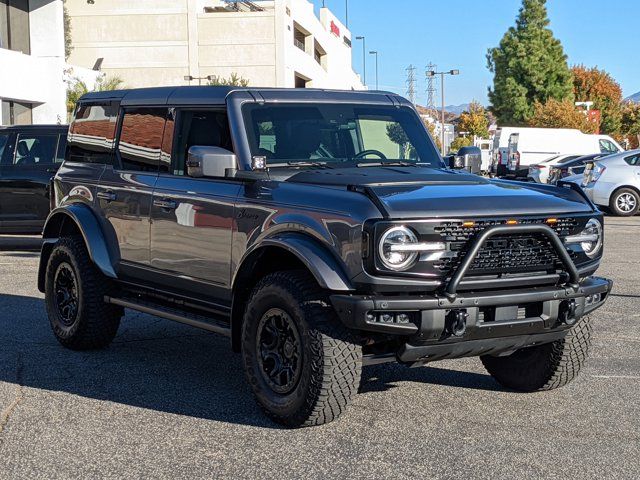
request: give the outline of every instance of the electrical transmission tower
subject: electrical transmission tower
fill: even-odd
[[[426,91],[427,95],[427,99],[426,108],[433,111],[436,111],[435,97],[436,93],[435,80],[436,76],[427,76],[427,87]],[[425,67],[427,72],[437,70],[437,66],[431,62]]]
[[[406,94],[411,103],[415,105],[416,103],[416,79],[415,75],[416,67],[412,65],[408,65],[410,66],[406,68],[407,73],[407,77],[406,82],[407,87]]]

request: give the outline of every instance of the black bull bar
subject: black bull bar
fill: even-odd
[[[448,283],[444,290],[445,295],[451,300],[456,298],[459,285],[471,266],[483,245],[493,236],[506,234],[510,235],[526,233],[539,234],[547,237],[557,254],[559,259],[565,268],[569,278],[567,284],[573,288],[578,288],[580,279],[578,271],[562,242],[554,230],[546,225],[535,224],[537,225],[498,225],[489,227],[481,232],[473,241],[472,245]]]

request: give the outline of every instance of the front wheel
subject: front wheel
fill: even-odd
[[[298,427],[324,424],[336,419],[347,406],[359,387],[362,364],[362,351],[351,332],[341,324],[323,292],[307,273],[296,271],[286,271],[270,274],[263,278],[254,289],[245,312],[242,335],[242,353],[246,376],[258,402],[268,416],[277,422],[290,427]]]
[[[613,193],[611,198],[609,207],[613,214],[620,216],[632,216],[638,213],[640,206],[640,195],[635,190],[628,188],[623,188]]]
[[[488,355],[480,357],[487,371],[503,386],[514,390],[528,392],[540,390],[551,390],[565,385],[575,378],[583,365],[588,355],[590,344],[592,329],[589,317],[581,318],[563,339],[550,343],[521,349],[508,356],[498,357]]]

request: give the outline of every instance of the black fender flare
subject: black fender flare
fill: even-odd
[[[240,351],[240,339],[246,296],[242,293],[243,288],[242,284],[245,279],[250,278],[250,273],[263,252],[274,247],[288,252],[295,256],[308,270],[318,283],[321,288],[336,292],[351,292],[355,290],[340,263],[339,259],[331,252],[329,247],[325,246],[319,241],[305,234],[292,232],[283,232],[264,239],[245,252],[233,281],[233,292],[231,326],[232,347],[235,352]]]
[[[43,240],[38,275],[38,289],[43,293],[46,268],[50,254],[54,245],[69,227],[68,222],[72,222],[83,237],[90,259],[105,276],[111,278],[117,278],[114,259],[115,254],[109,250],[105,235],[97,218],[88,206],[77,203],[56,208],[48,215],[43,231]]]
[[[320,287],[332,291],[351,291],[355,290],[339,261],[328,248],[310,236],[301,233],[292,232],[288,233],[280,233],[264,239],[252,248],[246,252],[240,264],[239,272],[247,260],[261,249],[267,247],[276,247],[288,251],[301,261],[317,281]]]

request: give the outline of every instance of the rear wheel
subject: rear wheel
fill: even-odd
[[[482,356],[481,360],[488,372],[503,386],[514,390],[530,392],[540,390],[551,390],[565,385],[577,376],[587,357],[590,345],[592,329],[589,317],[581,318],[567,334],[565,338],[551,343],[521,349],[508,356],[503,357],[487,356]]]
[[[80,237],[63,237],[57,242],[52,251],[47,266],[45,280],[45,302],[52,330],[57,340],[64,346],[71,349],[80,350],[102,348],[108,345],[116,335],[123,312],[122,308],[104,303],[104,296],[110,294],[113,287],[110,281],[101,274],[90,259],[84,243]]]
[[[290,427],[310,426],[327,423],[337,418],[347,406],[359,387],[362,363],[362,350],[351,333],[338,319],[325,294],[307,273],[296,271],[285,271],[271,274],[262,279],[255,288],[245,312],[242,336],[242,353],[246,375],[259,404],[273,420]]]
[[[620,216],[632,216],[638,213],[640,206],[640,195],[635,190],[628,188],[623,188],[616,191],[611,197],[609,207],[613,214]]]

